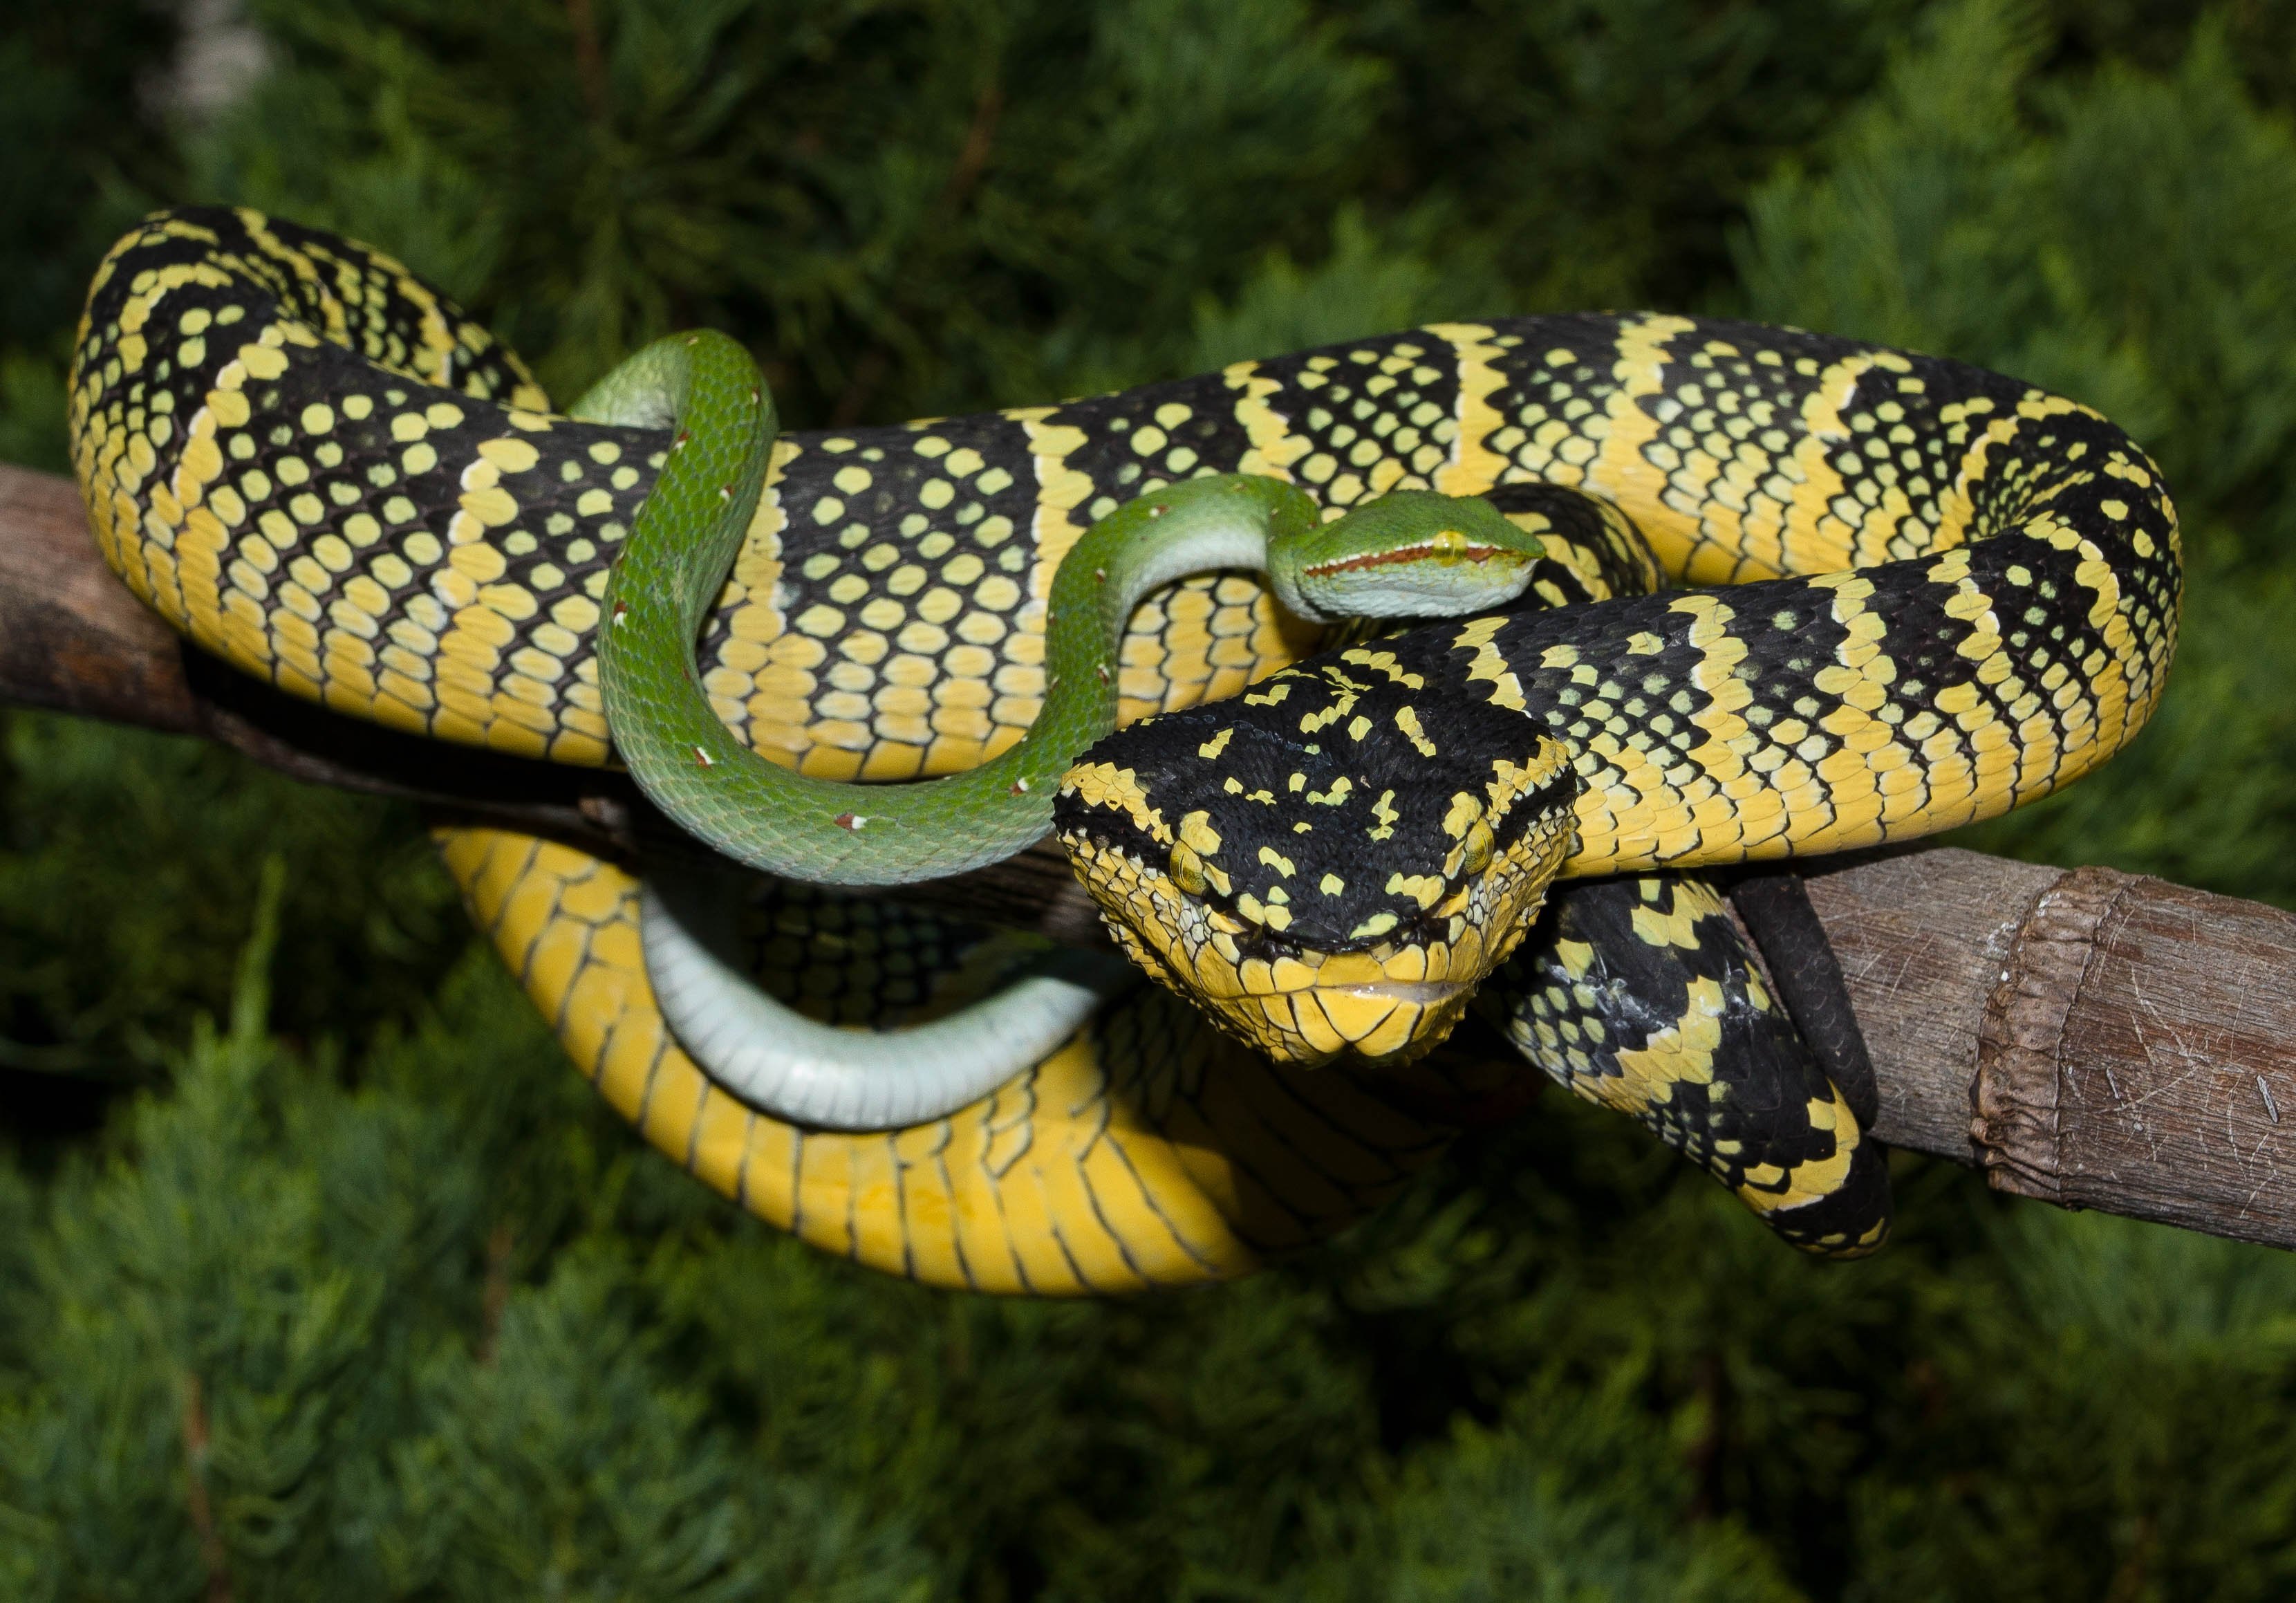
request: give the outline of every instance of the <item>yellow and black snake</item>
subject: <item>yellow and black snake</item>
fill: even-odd
[[[1439,325],[1082,401],[899,426],[783,436],[748,541],[700,643],[703,686],[732,732],[767,756],[829,778],[901,779],[970,769],[1018,740],[1040,705],[1049,576],[1086,525],[1163,482],[1234,471],[1288,478],[1334,509],[1405,487],[1483,496],[1557,534],[1537,608],[1361,643],[1306,662],[1320,641],[1235,574],[1181,580],[1136,614],[1118,674],[1127,722],[1070,773],[1060,826],[1127,948],[1222,1023],[1155,991],[1128,996],[1039,1065],[955,1116],[898,1131],[830,1135],[765,1117],[713,1085],[668,1037],[645,982],[628,867],[499,830],[447,831],[445,854],[473,910],[586,1073],[657,1145],[746,1206],[832,1250],[934,1283],[1049,1293],[1128,1289],[1227,1276],[1361,1215],[1506,1089],[1389,1048],[1448,1026],[1476,979],[1511,961],[1499,1023],[1549,1071],[1648,1122],[1813,1246],[1853,1253],[1878,1238],[1872,1147],[1781,1027],[1710,891],[1683,879],[1611,880],[1562,896],[1519,951],[1548,877],[1617,875],[1869,845],[1997,814],[2075,778],[2120,746],[2152,710],[2173,646],[2181,582],[2174,514],[2152,464],[2114,425],[2076,404],[1961,365],[1781,329],[1667,316],[1580,315]],[[609,563],[662,461],[663,434],[557,417],[512,356],[433,289],[365,247],[242,211],[191,208],[153,217],[113,249],[93,286],[71,383],[74,461],[104,556],[140,596],[201,645],[293,693],[398,728],[562,762],[608,760],[594,648]],[[758,892],[750,931],[762,978],[818,1017],[849,1016],[864,994],[931,1015],[990,984],[1011,942],[883,904],[784,886]],[[1584,491],[1615,507],[1670,578],[1711,588],[1639,596],[1541,485]],[[1759,1084],[1800,1099],[1748,1141],[1741,1064],[1768,1052]]]

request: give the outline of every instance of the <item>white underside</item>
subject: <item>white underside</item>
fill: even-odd
[[[1139,977],[1119,959],[1062,952],[1047,962],[1060,972],[1030,974],[955,1014],[926,1024],[882,1032],[840,1029],[809,1020],[765,992],[737,962],[737,879],[733,871],[662,864],[651,867],[642,887],[642,933],[647,972],[666,1021],[685,1051],[713,1081],[757,1110],[792,1122],[838,1130],[881,1130],[941,1119],[977,1101],[1048,1056],[1082,1026],[1095,1007]]]

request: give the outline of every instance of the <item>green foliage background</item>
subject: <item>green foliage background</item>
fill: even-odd
[[[598,1106],[469,932],[408,813],[292,785],[211,749],[37,715],[10,718],[0,786],[0,1591],[12,1598],[1636,1599],[2274,1599],[2295,1593],[2296,1268],[2285,1255],[1994,1198],[1958,1170],[1902,1160],[1898,1243],[1863,1266],[1809,1265],[1619,1122],[1554,1097],[1331,1248],[1238,1287],[1153,1301],[1062,1307],[934,1295],[829,1262],[750,1222],[656,1159]],[[2194,571],[2183,656],[2156,727],[2104,774],[1973,843],[2066,864],[2097,860],[2296,907],[2296,7],[2113,0],[252,0],[268,70],[219,110],[173,94],[181,18],[139,0],[16,0],[0,38],[0,456],[62,467],[61,364],[94,257],[139,210],[168,199],[242,200],[381,243],[466,297],[568,393],[653,333],[708,322],[752,342],[797,423],[873,420],[1039,400],[1435,317],[1644,303],[1785,320],[1960,356],[2066,390],[2124,420],[2161,458],[2181,502]]]

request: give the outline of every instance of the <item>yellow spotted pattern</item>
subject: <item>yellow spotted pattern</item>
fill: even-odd
[[[660,435],[556,417],[511,354],[396,263],[356,245],[240,210],[164,213],[120,243],[98,271],[73,376],[74,459],[105,559],[148,604],[203,646],[295,694],[406,731],[560,761],[603,763],[609,754],[591,645],[608,566],[662,459]],[[828,778],[899,779],[966,769],[1016,743],[1043,703],[1045,604],[1059,556],[1104,500],[1067,456],[1111,446],[1128,455],[1114,478],[1148,489],[1194,469],[1187,407],[1168,402],[1138,421],[1111,412],[1094,432],[1049,423],[1045,407],[955,423],[784,437],[754,524],[701,647],[705,688],[729,725],[766,755]],[[1120,651],[1123,717],[1224,695],[1314,646],[1316,632],[1279,612],[1255,578],[1213,574],[1181,581],[1144,604]]]

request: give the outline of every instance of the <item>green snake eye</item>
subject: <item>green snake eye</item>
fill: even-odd
[[[1168,861],[1168,874],[1175,884],[1190,895],[1201,895],[1206,889],[1207,880],[1202,859],[1196,851],[1183,843],[1176,843],[1171,849]]]

